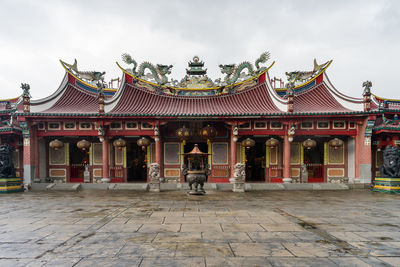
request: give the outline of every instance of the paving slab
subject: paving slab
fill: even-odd
[[[153,193],[137,190],[83,190],[74,191],[45,190],[0,196],[0,266],[87,266],[95,264],[101,266],[388,266],[398,266],[400,255],[400,214],[398,207],[400,196],[374,193],[368,190],[317,191],[295,190],[268,191],[254,190],[241,194],[225,191],[210,191],[204,196],[188,196],[184,190]]]
[[[141,263],[139,267],[155,267],[153,266],[162,267],[178,267],[182,266],[187,267],[199,267],[206,266],[205,263],[205,259],[202,257],[197,257],[177,258],[173,258],[158,257],[154,258],[144,258]]]

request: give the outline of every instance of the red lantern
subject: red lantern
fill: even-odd
[[[124,139],[120,138],[118,139],[117,139],[113,142],[113,146],[117,148],[118,150],[122,150],[122,148],[126,146],[126,141]]]
[[[77,147],[80,149],[84,151],[86,151],[90,148],[91,144],[90,142],[84,139],[82,140],[77,143]]]
[[[215,138],[217,134],[217,130],[213,127],[209,125],[206,125],[208,126],[202,128],[200,131],[200,137],[207,140],[207,142],[208,142],[214,138]]]
[[[246,138],[246,139],[242,141],[242,146],[246,148],[247,149],[249,149],[255,145],[255,141],[254,140],[250,138]]]
[[[327,143],[336,150],[340,147],[344,145],[342,144],[345,143],[341,140],[337,138],[335,138],[331,140]]]
[[[57,150],[62,148],[63,146],[64,148],[64,143],[60,141],[57,139],[54,140],[49,143],[49,146],[53,149],[57,151]]]
[[[279,141],[278,140],[274,138],[270,138],[270,139],[266,141],[266,146],[271,147],[269,148],[273,149],[277,146],[279,145]]]
[[[144,137],[141,138],[137,140],[137,145],[142,147],[142,150],[144,151],[146,150],[146,146],[147,148],[150,144],[150,140]]]
[[[303,142],[303,146],[308,150],[309,150],[315,147],[317,143],[315,142],[317,141],[310,139],[308,139]]]
[[[182,127],[176,130],[176,134],[177,138],[185,144],[188,139],[192,136],[192,131],[189,129],[185,127],[185,125],[182,126]]]

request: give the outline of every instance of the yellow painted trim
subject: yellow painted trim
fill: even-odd
[[[122,154],[123,160],[122,158],[123,162],[123,167],[126,168],[127,168],[127,150],[126,145],[123,149],[123,156]]]
[[[93,165],[93,161],[92,157],[93,153],[93,143],[92,143],[89,149],[89,165],[92,166]]]
[[[246,162],[246,156],[245,149],[246,149],[243,145],[242,147],[242,163],[245,164]]]
[[[184,164],[184,146],[185,146],[184,142],[181,142],[180,145],[180,155],[181,153],[180,158],[180,163],[181,165]]]
[[[381,100],[400,102],[400,99],[391,99],[387,98],[379,97],[376,95],[372,93],[370,94],[372,95],[376,98]]]
[[[212,144],[211,142],[208,142],[208,151],[207,153],[209,154],[208,159],[208,163],[211,167],[212,163],[212,159],[213,155]]]
[[[268,71],[275,63],[275,61],[273,61],[269,67],[268,67],[263,71],[259,74],[248,79],[244,81],[230,85],[206,88],[182,88],[169,86],[161,85],[156,84],[145,80],[133,75],[120,66],[118,62],[116,62],[117,66],[126,74],[138,80],[156,87],[169,88],[176,90],[196,91],[203,91],[217,89],[224,87],[227,88],[233,86],[239,85],[249,81],[257,78]],[[65,65],[64,68],[66,68]]]
[[[400,188],[400,186],[388,186],[374,185],[374,188],[385,189],[390,189],[399,190]]]
[[[146,151],[147,164],[146,164],[148,168],[150,166],[151,158],[151,146],[147,146]]]
[[[334,60],[330,60],[326,67],[321,70],[318,75],[317,75],[310,80],[304,83],[294,87],[294,89],[296,89],[307,85],[313,81],[323,73],[324,73],[326,69],[330,66],[333,61]],[[281,88],[277,89],[274,90],[278,91],[285,91],[288,89],[284,88]]]
[[[327,165],[328,159],[328,143],[326,142],[324,142],[324,165]]]
[[[66,147],[65,151],[66,155],[65,154],[66,160],[66,166],[70,166],[70,158],[69,147],[69,143],[65,143],[65,149]]]
[[[304,164],[304,147],[302,141],[300,144],[300,164]]]
[[[395,182],[400,181],[400,178],[378,178],[378,177],[374,179],[377,181],[394,181]]]
[[[23,179],[21,178],[2,178],[1,180],[0,178],[0,182],[11,182],[20,181]]]
[[[270,149],[267,145],[266,147],[266,167],[269,168],[270,166]]]
[[[65,70],[67,72],[71,75],[76,79],[87,86],[91,87],[92,88],[97,90],[97,87],[84,81],[71,72],[65,65],[63,61],[61,59],[59,60],[61,64]],[[104,91],[108,91],[115,92],[117,91],[117,89],[105,88]]]
[[[0,102],[11,101],[11,100],[15,100],[19,99],[22,95],[22,93],[20,96],[12,98],[6,99],[0,99]]]
[[[22,188],[22,185],[17,185],[19,186],[10,186],[0,187],[0,190],[14,189],[18,189]]]

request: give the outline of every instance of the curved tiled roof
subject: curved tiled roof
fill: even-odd
[[[98,105],[96,96],[87,92],[76,87],[71,84],[68,84],[65,89],[62,95],[52,106],[45,110],[40,111],[46,113],[94,113],[98,112]]]
[[[332,112],[330,111],[339,112],[348,112],[352,110],[346,108],[339,103],[332,95],[329,91],[325,83],[323,82],[312,88],[297,95],[293,98],[294,104],[294,112]]]
[[[216,96],[193,97],[161,95],[142,88],[139,88],[132,84],[125,83],[116,105],[107,113],[114,114],[130,114],[141,115],[164,116],[227,116],[266,115],[274,113],[282,113],[283,111],[279,109],[274,105],[265,83],[262,83],[251,88],[235,94]]]

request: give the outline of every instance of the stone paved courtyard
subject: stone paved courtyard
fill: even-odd
[[[209,191],[206,196],[189,196],[183,191],[155,193],[128,191],[33,192],[0,196],[0,266],[187,266],[380,266],[400,266],[400,196],[371,192],[366,189],[345,191],[273,191],[240,193]]]

